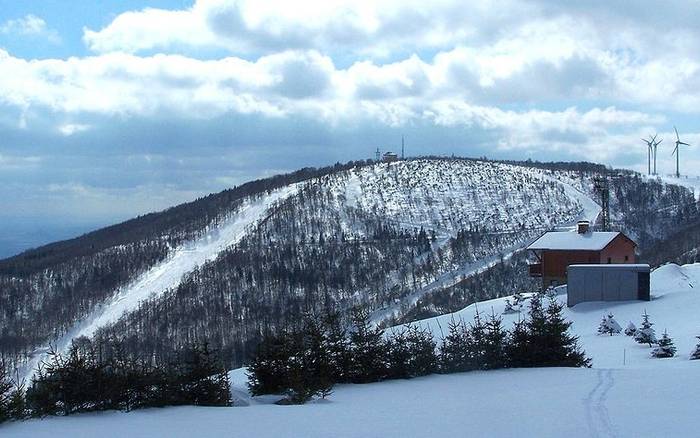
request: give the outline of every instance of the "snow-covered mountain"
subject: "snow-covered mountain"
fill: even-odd
[[[83,414],[68,418],[55,418],[10,424],[1,428],[4,437],[102,436],[106,438],[121,436],[215,437],[230,434],[261,437],[346,437],[369,436],[396,437],[451,436],[499,437],[527,436],[548,437],[649,437],[692,436],[696,425],[700,361],[688,360],[700,334],[697,315],[700,308],[700,264],[681,266],[670,264],[656,270],[651,274],[652,302],[583,303],[565,311],[572,323],[572,331],[580,337],[582,346],[593,360],[593,368],[548,368],[501,370],[442,375],[361,385],[339,385],[329,399],[300,406],[279,406],[270,404],[270,398],[250,398],[245,388],[245,372],[242,368],[232,372],[234,398],[239,407],[222,408],[180,407],[120,413]],[[612,336],[596,334],[601,317],[612,312],[623,328],[630,319],[637,324],[646,310],[659,333],[667,330],[678,348],[677,357],[662,359],[651,358],[649,346],[638,344],[623,334]],[[505,297],[471,305],[455,313],[418,322],[437,332],[452,318],[471,320],[476,310],[503,312]],[[517,318],[517,313],[503,316],[509,324]],[[559,298],[565,302],[564,290]]]
[[[317,170],[307,170],[255,182],[75,239],[34,250],[0,263],[0,353],[7,358],[29,357],[25,375],[30,375],[51,341],[63,349],[77,336],[115,336],[125,338],[137,354],[164,355],[182,345],[205,337],[235,364],[244,362],[261,331],[292,321],[302,313],[364,305],[374,311],[375,320],[401,319],[419,304],[439,313],[445,308],[431,304],[450,296],[450,307],[531,287],[530,280],[521,271],[525,260],[518,251],[539,234],[554,227],[569,227],[579,219],[595,220],[600,208],[593,198],[592,183],[596,167],[577,171],[466,159],[417,159],[390,163],[358,163]],[[615,200],[628,196],[636,202],[613,202],[617,215],[628,221],[666,222],[679,226],[698,210],[675,208],[659,211],[659,205],[686,205],[693,196],[688,190],[641,179],[630,173],[612,195]],[[648,233],[647,222],[623,222],[633,235]],[[480,281],[478,291],[463,289],[465,280],[488,274],[488,280]]]

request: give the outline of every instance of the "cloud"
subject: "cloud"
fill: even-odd
[[[44,38],[54,45],[62,42],[58,34],[55,30],[49,28],[43,19],[33,14],[28,14],[23,17],[15,19],[11,19],[6,21],[0,25],[0,34],[19,36],[41,37]]]
[[[0,136],[3,149],[0,200],[24,192],[16,181],[28,181],[37,197],[18,201],[22,206],[45,201],[59,210],[58,199],[93,198],[92,208],[126,209],[131,198],[140,199],[138,213],[149,210],[148,198],[159,191],[172,203],[272,172],[371,156],[375,148],[394,149],[404,133],[411,154],[456,154],[518,159],[585,159],[636,167],[646,160],[644,148],[631,147],[643,136],[656,131],[667,132],[673,123],[682,123],[691,140],[700,129],[695,121],[700,110],[700,30],[695,23],[699,5],[685,0],[619,6],[596,0],[575,3],[544,0],[485,2],[396,0],[261,1],[243,0],[197,0],[190,7],[172,10],[148,8],[120,13],[102,28],[83,29],[83,40],[91,55],[58,59],[27,60],[0,49]],[[41,19],[26,22],[24,28],[44,33],[48,26]],[[648,11],[656,7],[665,11],[662,18]],[[38,157],[32,164],[17,157]],[[11,25],[20,35],[18,22]]]

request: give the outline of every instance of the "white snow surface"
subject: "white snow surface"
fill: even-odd
[[[589,232],[585,233],[569,232],[548,232],[527,247],[528,249],[537,250],[543,249],[558,250],[601,250],[620,234],[619,232]]]
[[[551,368],[505,370],[441,375],[363,385],[338,385],[329,399],[300,406],[275,406],[270,397],[250,397],[245,388],[245,370],[232,370],[234,400],[241,407],[223,408],[184,407],[144,410],[128,413],[114,412],[87,414],[14,423],[0,427],[2,438],[27,437],[213,437],[232,436],[269,438],[292,437],[447,437],[458,436],[481,437],[653,437],[694,436],[697,423],[697,389],[700,384],[700,361],[687,360],[700,332],[700,264],[682,266],[666,265],[652,272],[652,301],[582,303],[564,312],[574,322],[572,329],[593,361],[593,369]],[[666,329],[678,348],[678,357],[666,359],[650,358],[650,347],[637,344],[626,335],[602,336],[596,333],[602,316],[611,313],[622,326],[631,320],[638,324],[645,309],[659,334]],[[470,321],[478,307],[481,313],[503,312],[505,298],[472,305],[454,314],[419,322],[437,333],[454,317]],[[509,326],[519,315],[503,315],[505,325]]]
[[[90,316],[79,323],[65,335],[53,343],[58,350],[65,350],[74,338],[85,336],[89,337],[95,334],[99,328],[115,322],[123,315],[130,311],[137,309],[140,302],[146,299],[159,296],[168,290],[177,286],[184,275],[190,272],[196,267],[216,258],[220,252],[240,241],[250,227],[262,219],[271,206],[295,193],[299,185],[290,185],[259,198],[249,198],[221,224],[199,239],[185,244],[173,251],[167,259],[142,274],[131,283],[120,289],[110,301],[98,307]],[[37,365],[45,356],[47,348],[41,350],[22,368],[25,378],[28,382],[36,369]]]

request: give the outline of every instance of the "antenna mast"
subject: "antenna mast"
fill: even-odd
[[[607,172],[600,176],[594,178],[594,190],[600,195],[602,212],[601,213],[602,224],[601,225],[602,231],[610,231],[610,219],[609,198],[610,194],[609,183]]]
[[[379,148],[377,148],[375,154],[375,161],[378,162],[380,161],[380,152]]]
[[[404,137],[402,134],[402,142],[401,155],[401,159],[404,160],[405,156],[404,151],[405,153],[404,144]]]

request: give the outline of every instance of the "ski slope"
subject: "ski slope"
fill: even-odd
[[[110,301],[100,306],[90,315],[54,343],[59,352],[65,350],[75,338],[82,336],[91,337],[100,328],[117,321],[122,315],[137,308],[140,302],[146,299],[159,296],[169,289],[176,287],[184,275],[205,263],[216,258],[220,252],[240,241],[252,226],[264,218],[268,210],[276,203],[282,201],[296,192],[298,185],[290,185],[260,198],[250,198],[243,201],[242,205],[221,224],[196,241],[189,242],[176,249],[167,259],[153,267],[138,277],[130,284],[120,289]],[[22,374],[28,382],[48,350],[48,347],[41,350],[25,365]]]
[[[667,265],[652,272],[652,302],[583,303],[565,311],[585,350],[593,359],[593,369],[550,368],[505,370],[429,376],[410,380],[399,380],[363,385],[338,385],[329,398],[301,406],[276,406],[271,397],[250,397],[245,388],[245,370],[232,370],[233,397],[239,407],[223,408],[182,407],[144,410],[127,413],[117,412],[97,413],[29,421],[0,426],[2,438],[99,436],[103,438],[120,437],[190,437],[253,436],[261,438],[382,437],[556,437],[649,437],[694,436],[697,420],[697,389],[700,384],[700,361],[689,361],[688,356],[700,333],[700,264],[684,266]],[[649,356],[650,348],[637,344],[625,335],[601,336],[595,334],[602,314],[612,312],[623,328],[631,318],[636,324],[646,308],[658,333],[666,328],[678,347],[678,357],[656,360]],[[471,319],[477,308],[482,312],[502,312],[505,299],[497,299],[470,306],[456,313],[419,322],[436,332],[452,318]],[[518,315],[508,315],[504,318],[509,325]]]

